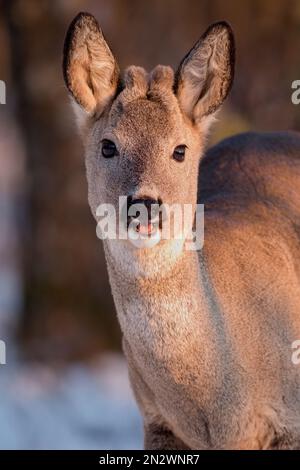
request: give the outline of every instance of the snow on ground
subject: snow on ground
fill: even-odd
[[[45,366],[30,364],[0,366],[0,449],[138,449],[142,447],[142,429],[141,420],[128,381],[126,363],[120,355],[108,355],[92,365],[77,364],[57,372]]]

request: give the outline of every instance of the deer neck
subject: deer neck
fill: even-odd
[[[179,354],[176,344],[189,342],[190,347],[194,346],[198,348],[202,338],[202,344],[207,343],[209,337],[214,336],[210,307],[205,294],[205,274],[203,274],[203,266],[197,252],[182,250],[172,265],[165,268],[163,256],[157,261],[156,276],[132,276],[120,268],[121,262],[116,263],[107,245],[105,250],[108,264],[108,268],[111,286],[122,331],[129,343],[137,349],[145,348],[148,352],[155,349],[156,353],[169,347],[169,353],[174,355]],[[161,263],[161,268],[159,271],[159,263]]]
[[[222,387],[234,394],[236,377],[231,377],[234,360],[231,350],[231,341],[227,333],[223,315],[207,271],[203,250],[199,252],[183,250],[169,270],[162,264],[162,271],[155,277],[149,278],[125,276],[111,257],[111,253],[106,249],[110,281],[124,340],[125,352],[131,365],[143,378],[148,387],[158,395],[158,399],[164,411],[170,407],[165,395],[166,387],[176,395],[173,412],[176,414],[178,400],[183,403],[186,397],[180,391],[192,391],[194,386],[201,391],[201,396],[190,396],[190,400],[195,404],[195,414],[199,406],[214,412],[215,404],[211,399],[217,386]]]

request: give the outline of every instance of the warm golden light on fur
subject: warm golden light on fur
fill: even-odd
[[[182,61],[175,74],[170,67],[158,66],[150,73],[134,65],[121,73],[96,21],[90,14],[80,14],[71,24],[65,44],[64,73],[67,86],[75,104],[77,117],[85,148],[90,207],[95,217],[99,203],[110,203],[117,209],[119,196],[144,197],[170,204],[191,204],[194,209],[198,201],[206,206],[204,247],[199,253],[184,250],[185,239],[160,242],[152,249],[136,249],[126,240],[105,240],[104,245],[111,286],[123,335],[131,382],[144,420],[146,449],[284,449],[300,447],[300,370],[291,362],[291,344],[300,334],[299,233],[300,217],[300,137],[295,133],[244,134],[225,140],[204,155],[206,133],[232,84],[234,71],[234,39],[230,26],[223,22],[211,26]],[[117,155],[112,158],[102,158],[100,149],[103,138],[113,143]],[[185,158],[179,162],[172,158],[176,146],[185,146]]]

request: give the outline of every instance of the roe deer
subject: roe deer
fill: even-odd
[[[205,137],[215,114],[230,90],[234,73],[234,39],[230,26],[224,22],[213,24],[184,58],[175,74],[170,67],[158,66],[149,74],[142,68],[131,66],[122,75],[94,16],[81,12],[71,23],[65,42],[63,66],[65,81],[72,98],[85,148],[89,203],[95,219],[99,203],[112,203],[117,209],[119,196],[124,195],[149,207],[152,203],[191,204],[194,210],[198,201],[205,204],[205,228],[204,247],[197,252],[185,249],[186,238],[162,240],[153,247],[135,247],[127,240],[103,240],[112,291],[123,336],[123,346],[128,361],[130,380],[144,420],[144,444],[147,449],[281,449],[300,447],[300,368],[292,363],[292,342],[300,338],[300,286],[299,282],[300,238],[300,137],[295,133],[248,133],[227,139],[204,154]],[[189,228],[194,225],[191,216]]]

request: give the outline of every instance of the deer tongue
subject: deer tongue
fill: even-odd
[[[153,227],[153,225],[150,221],[147,225],[139,224],[137,228],[137,231],[143,235],[148,235],[152,233]]]

